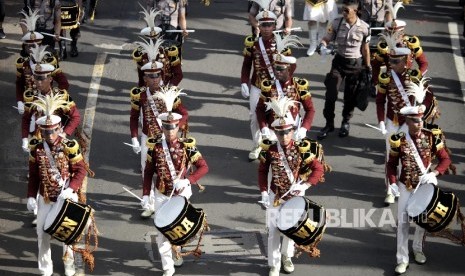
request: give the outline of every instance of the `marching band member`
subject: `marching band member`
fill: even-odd
[[[392,21],[385,23],[385,33],[396,38],[396,47],[405,47],[410,51],[409,55],[411,56],[408,61],[409,62],[408,66],[411,67],[414,59],[422,75],[426,74],[428,67],[428,60],[421,46],[419,36],[408,35],[404,34],[407,22],[397,19],[397,12],[402,6],[403,8],[402,1],[398,1],[394,6],[390,5],[386,3],[392,17]],[[385,41],[383,41],[383,37],[380,37],[377,48],[378,52],[374,53],[374,59],[372,60],[373,76],[378,76],[382,66],[386,66],[389,70],[390,63],[389,65],[389,47]],[[377,85],[378,78],[374,77],[373,79],[373,85]]]
[[[67,109],[68,101],[65,95],[50,93],[44,96],[39,94],[38,100],[33,102],[33,106],[44,111],[45,116],[40,117],[36,121],[40,131],[40,136],[34,136],[28,145],[30,149],[28,190],[27,210],[32,211],[37,207],[37,220],[38,254],[38,267],[42,275],[52,276],[53,272],[53,265],[50,244],[51,236],[43,231],[46,217],[58,198],[78,201],[77,193],[87,173],[85,163],[78,144],[76,140],[69,140],[62,137],[62,126],[60,116],[54,115],[58,109]],[[75,275],[74,254],[70,247],[63,243],[63,259],[66,276]]]
[[[270,268],[269,276],[279,275],[282,260],[283,268],[286,273],[290,273],[294,271],[294,266],[291,259],[294,255],[294,242],[284,235],[282,245],[280,241],[280,233],[277,227],[277,221],[280,204],[294,196],[304,196],[307,189],[312,186],[323,180],[324,173],[329,167],[322,163],[317,156],[315,149],[319,147],[317,141],[305,139],[301,142],[293,141],[295,121],[289,111],[289,107],[293,106],[293,102],[285,96],[277,100],[272,98],[270,102],[266,103],[274,111],[277,116],[275,121],[271,125],[274,129],[278,141],[272,141],[264,139],[261,146],[263,149],[260,154],[260,163],[258,171],[258,183],[262,198],[261,202],[267,210],[266,211],[268,232],[268,264]],[[271,173],[271,179],[268,183],[269,175]],[[313,148],[310,144],[314,144]]]
[[[149,41],[151,40],[154,44],[158,45],[158,52],[156,60],[162,64],[162,77],[163,85],[167,85],[178,86],[183,78],[179,48],[175,45],[166,45],[167,41],[164,40],[160,34],[162,30],[161,28],[155,26],[154,21],[157,15],[161,13],[160,11],[155,11],[153,8],[148,11],[143,8],[143,11],[139,12],[144,15],[144,19],[148,26],[141,30],[140,34],[145,36]],[[137,65],[138,77],[138,86],[144,86],[144,75],[141,69],[149,61],[147,54],[147,50],[144,44],[139,44],[139,46],[133,51],[132,56]],[[148,45],[147,40],[145,44]]]
[[[162,125],[163,136],[154,137],[149,139],[147,143],[148,147],[147,160],[144,172],[143,185],[143,206],[147,205],[150,199],[149,197],[152,191],[152,183],[154,174],[156,174],[155,187],[155,210],[158,210],[163,204],[169,200],[174,193],[189,199],[192,194],[191,186],[193,185],[208,172],[208,165],[196,147],[195,139],[191,137],[183,138],[178,137],[180,121],[184,118],[182,115],[172,111],[173,106],[179,97],[181,91],[174,87],[169,88],[155,93],[155,97],[162,99],[166,106],[165,112],[159,115]],[[156,241],[161,258],[164,276],[169,276],[173,275],[175,271],[174,266],[181,266],[183,261],[181,258],[174,260],[172,254],[172,246],[169,241],[157,230],[158,231]],[[195,171],[190,171],[191,166],[195,166]]]
[[[387,163],[387,177],[392,186],[397,184],[400,194],[398,204],[397,250],[396,256],[397,260],[396,273],[401,274],[405,273],[409,265],[409,251],[408,247],[409,227],[409,219],[406,210],[408,200],[415,188],[419,185],[430,183],[437,185],[437,176],[443,175],[452,163],[440,135],[435,134],[431,131],[423,128],[423,122],[425,106],[422,103],[426,93],[426,89],[420,85],[413,85],[410,92],[414,94],[417,104],[403,107],[400,112],[405,118],[408,129],[406,132],[399,132],[390,136],[390,144],[389,159]],[[426,262],[426,257],[423,251],[423,247],[425,230],[417,225],[416,226],[413,243],[414,258],[416,263],[423,264]],[[429,170],[433,158],[436,158],[438,163],[436,167],[430,171]],[[400,164],[400,174],[397,172]]]
[[[281,54],[285,49],[299,44],[297,37],[292,35],[281,38],[280,34],[275,34],[276,47],[278,54],[274,55],[273,71],[275,76],[275,80],[263,80],[261,84],[261,94],[256,109],[256,115],[262,136],[271,140],[277,140],[269,129],[275,118],[275,113],[271,110],[266,110],[266,103],[269,103],[272,98],[279,99],[285,96],[294,101],[290,111],[296,124],[295,140],[299,141],[306,137],[306,133],[311,127],[313,120],[315,111],[309,88],[309,84],[307,80],[302,78],[293,77],[291,73],[291,66],[296,64],[296,58],[294,57]],[[300,112],[301,106],[305,112],[302,121],[300,117]]]
[[[51,74],[54,81],[57,82],[59,89],[69,89],[69,84],[67,78],[60,68],[58,61],[48,50],[54,50],[45,45],[41,45],[44,36],[38,32],[35,31],[36,22],[39,17],[38,10],[33,10],[30,15],[22,11],[24,18],[21,23],[25,27],[27,31],[22,38],[22,51],[16,61],[16,94],[17,106],[19,114],[24,114],[24,94],[25,90],[33,88],[33,74],[31,68],[31,64],[42,63],[46,63],[54,65],[55,69]]]
[[[397,47],[395,42],[396,40],[393,36],[399,35],[395,33],[391,36],[382,34],[383,39],[389,46],[389,70],[379,75],[377,89],[376,104],[378,123],[382,133],[386,138],[386,162],[388,157],[389,147],[389,137],[395,133],[406,130],[405,117],[399,115],[400,110],[405,106],[410,106],[408,94],[408,86],[415,82],[419,82],[426,85],[426,79],[422,82],[422,75],[420,71],[416,69],[410,69],[410,49],[403,47]],[[389,186],[389,182],[387,178],[385,182],[386,188],[386,194],[384,202],[387,205],[395,203],[395,197],[399,195],[395,186]],[[436,101],[431,91],[428,89],[425,99],[423,103],[429,110],[436,105]]]
[[[81,35],[80,28],[81,23],[84,17],[84,11],[83,0],[61,0],[61,12],[62,10],[61,18],[62,22],[60,35],[65,36],[66,34],[66,30],[70,29],[70,36],[72,40],[71,45],[70,57],[77,57],[79,53],[78,51],[77,44],[78,39]],[[62,60],[67,58],[67,54],[66,43],[65,41],[60,40],[59,44],[60,54],[60,59]],[[74,18],[74,15],[77,20],[72,26],[67,22],[66,22],[64,17],[70,17]],[[69,14],[74,12],[78,14]],[[68,23],[65,27],[65,23]]]
[[[308,56],[312,56],[316,52],[318,39],[320,39],[326,34],[326,30],[328,23],[333,21],[338,15],[338,11],[337,6],[334,0],[305,0],[305,7],[303,13],[303,20],[307,21],[309,32],[309,38],[310,42],[309,47],[306,53]]]
[[[162,136],[162,123],[158,117],[161,113],[166,112],[166,105],[162,100],[153,96],[156,92],[166,87],[161,85],[162,79],[161,75],[162,63],[156,61],[158,51],[161,41],[158,41],[154,44],[150,39],[149,43],[137,43],[146,50],[150,62],[141,67],[141,70],[144,74],[144,80],[145,86],[133,88],[130,93],[131,99],[130,124],[130,131],[132,139],[133,150],[136,154],[141,153],[141,170],[143,175],[147,158],[147,139],[151,137],[158,137]],[[173,106],[174,111],[182,115],[179,126],[184,132],[187,132],[187,128],[188,112],[182,103],[180,98],[177,98]],[[140,217],[148,218],[154,213],[154,203],[152,199],[149,204],[143,206],[143,211]],[[142,124],[141,143],[139,143],[138,137],[139,119],[142,115]]]
[[[255,36],[259,36],[260,32],[259,23],[256,18],[256,17],[262,8],[272,12],[276,15],[276,30],[282,30],[285,35],[291,34],[293,11],[293,0],[251,0],[251,6],[249,10],[249,21],[252,28],[252,34]]]
[[[66,99],[67,103],[64,107],[55,110],[56,114],[62,118],[63,135],[71,136],[79,125],[81,117],[79,111],[67,90],[57,88],[52,86],[52,72],[57,69],[53,65],[36,63],[32,65],[31,68],[33,72],[34,84],[33,88],[26,90],[24,94],[25,104],[25,111],[22,117],[22,147],[25,152],[28,152],[28,135],[31,134],[33,135],[36,130],[35,123],[35,119],[41,116],[44,111],[32,104],[41,95],[45,95],[49,94],[53,95],[60,94]]]
[[[244,98],[249,98],[249,107],[250,125],[253,143],[253,148],[248,155],[249,159],[254,160],[258,158],[260,151],[260,142],[262,138],[256,114],[256,108],[260,95],[260,87],[262,82],[267,79],[272,80],[275,78],[272,66],[273,64],[273,57],[277,52],[274,46],[275,40],[273,32],[276,27],[276,15],[269,11],[265,5],[264,10],[260,11],[256,17],[259,24],[260,32],[261,36],[256,40],[251,36],[246,37],[245,42],[245,48],[243,52],[244,58],[241,71],[241,93]],[[291,65],[291,74],[295,69],[295,65]],[[291,51],[287,49],[285,55],[290,55]]]

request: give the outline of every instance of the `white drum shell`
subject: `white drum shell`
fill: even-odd
[[[419,215],[426,210],[433,197],[434,193],[434,189],[433,184],[422,184],[417,190],[414,194],[412,191],[411,197],[408,200],[406,209],[408,216],[413,217],[415,217]]]
[[[305,200],[301,197],[293,197],[287,201],[280,207],[279,212],[277,223],[277,227],[282,230],[287,230],[292,227],[296,226],[299,221],[303,219],[306,214],[306,204]]]
[[[180,196],[174,196],[169,200],[162,205],[156,213],[154,220],[155,226],[160,228],[165,227],[169,225],[174,222],[176,218],[180,215],[183,209],[186,202],[184,197]]]

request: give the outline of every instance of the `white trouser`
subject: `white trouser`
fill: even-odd
[[[160,232],[155,228],[156,237],[156,241],[162,263],[162,270],[174,269],[174,263],[172,255],[172,246],[168,239]],[[155,209],[157,212],[163,204],[169,200],[169,197],[164,195],[155,188]],[[186,198],[189,199],[192,193],[186,192]],[[160,212],[161,216],[163,213],[163,209]],[[190,187],[185,189],[191,189],[191,185]]]
[[[271,267],[275,267],[279,270],[281,266],[281,254],[287,257],[294,257],[294,241],[283,235],[282,246],[280,240],[281,236],[281,232],[277,229],[277,221],[279,213],[279,206],[275,207],[273,205],[275,194],[270,191],[269,196],[270,204],[266,211],[266,219],[268,230],[268,265]]]
[[[399,183],[400,196],[398,200],[398,217],[397,240],[397,249],[396,258],[398,264],[403,263],[409,263],[409,249],[408,249],[409,231],[410,225],[408,215],[406,211],[407,204],[411,194],[413,191],[408,191],[403,183]],[[414,251],[423,252],[423,240],[426,230],[415,224],[415,230],[413,242],[412,247]]]
[[[147,157],[147,150],[148,152],[147,141],[148,139],[147,135],[146,135],[142,133],[141,136],[141,144],[140,142],[141,150],[141,164],[142,176],[143,178],[146,163]]]
[[[55,203],[54,202],[46,203],[45,204],[44,199],[40,194],[38,197],[38,202],[37,223],[36,230],[38,238],[38,267],[42,275],[53,275],[53,264],[51,256],[51,251],[50,244],[51,236],[47,233],[44,232],[44,226],[47,215]],[[74,262],[74,256],[73,252],[70,247],[63,243],[63,257],[67,252],[67,259],[63,260],[65,264],[69,264]],[[78,197],[75,192],[70,199],[77,202]]]
[[[254,147],[258,147],[260,144],[262,138],[256,114],[256,108],[260,97],[261,91],[257,86],[251,85],[250,89],[249,102],[250,127],[253,141]]]
[[[328,21],[330,22],[335,19],[338,15],[338,11],[337,6],[334,0],[328,0],[325,4],[316,6],[316,7],[309,4],[306,4],[303,10],[303,20],[308,21],[313,21],[324,22]]]
[[[387,170],[387,163],[389,158],[390,144],[390,139],[391,135],[401,131],[405,133],[409,130],[406,124],[400,125],[402,126],[394,125],[393,121],[387,118],[386,117],[385,125],[387,133],[385,137],[386,150],[385,159],[385,170]],[[387,171],[385,171],[385,183],[387,194],[391,194],[392,193],[389,187],[390,184],[388,179],[387,178]],[[400,174],[401,166],[399,163],[397,176],[401,175]]]

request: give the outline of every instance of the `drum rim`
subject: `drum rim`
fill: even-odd
[[[168,223],[167,225],[161,226],[157,226],[156,221],[156,220],[158,216],[156,214],[154,218],[154,223],[155,227],[163,228],[167,227],[171,225],[177,220],[179,221],[179,218],[182,213],[184,215],[181,217],[184,217],[187,212],[187,208],[189,204],[193,206],[194,205],[190,204],[186,198],[182,196],[173,196],[169,201],[165,202],[165,204],[170,202],[172,200],[177,198],[181,198],[185,201],[184,202],[183,208],[182,208],[180,213],[174,218],[172,222]],[[159,210],[161,209],[164,204],[162,204]],[[195,207],[194,208],[195,210]]]
[[[439,197],[439,188],[436,186],[430,183],[427,184],[422,184],[414,194],[407,200],[406,211],[408,216],[412,218],[417,217],[423,214],[433,200],[436,194],[436,197],[434,201]],[[408,210],[411,208],[409,208],[411,204],[409,204],[410,200],[416,195],[420,195],[416,193],[418,192],[418,190],[427,188],[430,186],[431,186],[433,190],[433,192],[430,199],[422,211],[419,213],[415,215],[411,215],[411,212]]]
[[[276,226],[280,229],[281,229],[280,226],[283,226],[278,223],[282,220],[280,219],[281,215],[281,211],[285,206],[285,205],[294,200],[303,200],[304,204],[304,210],[299,218],[298,218],[296,222],[286,229],[286,230],[290,229],[294,227],[294,225],[299,224],[300,219],[305,215],[306,220],[308,218],[308,214],[305,210],[308,210],[309,204],[307,200],[309,200],[308,198],[301,196],[295,196],[288,200],[280,206],[277,219]],[[289,209],[291,210],[295,209],[293,208],[294,209]]]

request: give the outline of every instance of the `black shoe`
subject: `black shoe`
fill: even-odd
[[[3,28],[0,28],[0,39],[2,39],[6,38],[6,36],[4,32]]]
[[[76,46],[71,46],[70,56],[73,57],[77,57],[78,55],[78,51]]]
[[[347,137],[349,134],[350,129],[350,125],[349,122],[343,122],[341,125],[341,127],[339,131],[339,137]]]
[[[371,86],[370,92],[370,96],[373,98],[376,98],[377,95],[376,88],[375,86]]]
[[[325,127],[321,129],[319,134],[317,136],[318,139],[321,140],[325,139],[328,135],[329,132],[333,132],[334,130],[334,126],[332,125],[326,125]]]
[[[59,53],[59,60],[61,61],[66,59],[67,57],[67,52],[66,47],[62,47],[64,48],[60,48]]]

